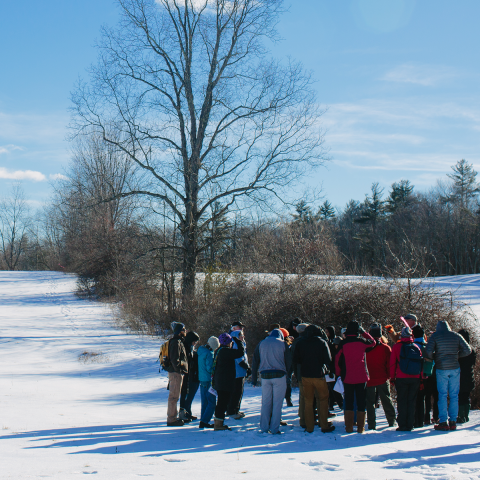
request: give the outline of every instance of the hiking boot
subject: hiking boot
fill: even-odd
[[[329,433],[334,431],[335,430],[335,426],[331,425],[329,427],[324,429],[322,427],[321,432],[324,433]]]
[[[224,425],[224,420],[215,418],[214,421],[214,429],[215,431],[232,430],[226,425]]]
[[[184,421],[180,419],[175,420],[177,421],[171,422],[167,422],[167,426],[170,427],[177,427],[184,426]]]
[[[184,423],[187,423],[191,421],[185,409],[183,408],[181,408],[179,414],[179,419],[180,419],[184,421]]]
[[[456,430],[456,422],[452,421],[449,421],[449,429],[452,431]]]
[[[236,420],[239,420],[244,418],[245,416],[246,415],[242,412],[240,412],[234,415],[231,415],[230,418],[232,418]]]
[[[441,431],[450,431],[450,428],[447,422],[444,422],[434,425],[434,430]]]
[[[188,413],[187,412],[187,418],[191,421],[193,421],[197,420],[198,417],[192,415]]]
[[[209,428],[214,428],[214,425],[212,424],[207,423],[200,421],[199,427],[200,429]]]

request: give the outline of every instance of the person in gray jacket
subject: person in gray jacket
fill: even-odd
[[[255,350],[252,369],[252,383],[255,387],[257,383],[257,372],[260,372],[262,380],[262,402],[260,422],[260,428],[262,432],[269,432],[273,434],[277,434],[281,433],[279,429],[281,418],[281,410],[286,390],[286,374],[287,372],[285,354],[286,350],[282,332],[278,329],[274,329],[267,338],[260,342]]]
[[[438,394],[439,422],[434,428],[441,431],[455,430],[458,413],[458,397],[460,386],[460,369],[459,358],[467,356],[471,353],[471,348],[462,336],[451,330],[447,321],[438,321],[436,330],[429,339],[425,351],[425,357],[435,361]],[[449,402],[447,407],[447,397],[449,397]],[[447,418],[450,420],[447,425]]]

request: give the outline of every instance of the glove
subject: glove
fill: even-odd
[[[240,338],[234,337],[233,338],[233,339],[238,346],[244,345],[243,344],[241,340],[238,339]]]

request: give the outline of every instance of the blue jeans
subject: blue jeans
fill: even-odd
[[[450,421],[456,422],[458,414],[458,397],[460,386],[460,368],[453,370],[436,370],[437,387],[439,396],[438,397],[439,421],[442,423],[447,421],[447,416]],[[449,397],[448,412],[447,411],[447,396]]]
[[[216,405],[216,396],[208,392],[210,387],[200,386],[201,400],[201,415],[200,420],[205,423],[209,423],[214,413]]]

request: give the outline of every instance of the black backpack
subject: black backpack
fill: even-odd
[[[399,366],[401,371],[405,374],[410,375],[420,375],[423,370],[423,361],[422,354],[420,348],[416,345],[412,343],[404,343],[401,348],[400,357],[400,362]]]

